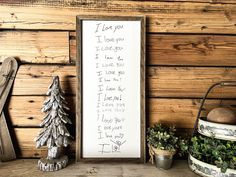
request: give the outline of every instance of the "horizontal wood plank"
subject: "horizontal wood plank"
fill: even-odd
[[[201,66],[236,66],[236,36],[201,35],[177,35],[147,34],[147,43],[146,47],[147,51],[147,64],[152,65],[185,65],[192,66],[190,65]],[[74,64],[76,60],[76,49],[75,32],[70,32],[70,59]]]
[[[44,172],[40,171],[37,167],[37,159],[17,159],[19,160],[3,163],[5,164],[1,164],[1,174],[5,177],[10,177],[14,176],[21,177],[53,177],[51,176],[58,177],[124,177],[167,177],[183,177],[183,173],[187,177],[198,177],[198,175],[192,172],[188,167],[187,160],[175,160],[172,168],[167,171],[165,170],[158,170],[155,166],[150,163],[143,164],[127,163],[125,161],[121,163],[95,163],[97,162],[89,163],[85,163],[81,162],[77,163],[73,162],[73,158],[67,167],[61,170],[54,172]]]
[[[147,37],[147,63],[151,65],[189,65],[218,66],[236,66],[236,36],[227,36],[205,35],[172,35],[150,34]],[[41,31],[37,32],[29,31],[2,31],[0,34],[0,62],[8,56],[14,56],[20,59],[21,62],[34,63],[69,63],[69,50],[71,62],[75,63],[76,59],[76,51],[75,32],[70,32],[70,50],[69,47],[69,37],[67,32],[57,32],[49,31],[45,32]]]
[[[0,31],[0,62],[2,62],[6,57],[13,56],[19,59],[23,63],[27,62],[32,63],[69,63],[69,41],[68,32],[54,32],[50,31],[46,32],[38,31]]]
[[[147,99],[148,106],[147,109],[147,119],[149,124],[152,125],[157,122],[161,122],[170,125],[170,124],[174,125],[178,128],[193,128],[194,123],[200,106],[200,99],[170,99],[156,98]],[[39,126],[43,119],[44,115],[41,111],[42,104],[46,97],[42,96],[13,96],[10,100],[9,107],[8,105],[9,115],[10,119],[13,126],[18,127],[34,127]],[[224,106],[228,107],[236,111],[236,100],[207,100],[206,105],[205,103],[202,116],[206,116],[209,111],[215,107]],[[66,97],[70,111],[68,112],[73,123],[75,123],[75,96]],[[30,109],[24,109],[28,107]]]
[[[45,95],[48,89],[48,86],[51,84],[52,80],[52,76],[54,76],[58,75],[60,78],[62,88],[65,92],[67,94],[74,94],[77,92],[75,91],[76,85],[76,77],[75,66],[45,65],[21,65],[19,69],[14,83],[13,90],[13,95]]]
[[[147,90],[149,97],[159,97],[196,98],[202,98],[208,88],[214,83],[224,80],[231,81],[236,80],[236,68],[226,67],[227,68],[221,67],[147,67],[147,81],[148,85]],[[66,94],[71,94],[75,95],[76,91],[76,77],[75,66],[64,66],[42,65],[22,65],[19,69],[13,88],[13,95],[45,95],[47,89],[50,84],[52,80],[52,75],[59,75],[60,79],[61,79],[62,89],[65,90]],[[235,87],[224,87],[222,88],[216,88],[208,97],[215,98],[235,98],[236,94]]]
[[[147,51],[148,63],[152,65],[184,65],[207,66],[236,66],[236,36],[227,36],[205,35],[149,35],[147,41]]]
[[[98,1],[102,3],[89,4],[85,4],[75,8],[56,8],[40,6],[36,7],[12,6],[4,5],[0,6],[0,29],[44,29],[69,30],[75,30],[75,25],[76,21],[75,19],[76,15],[93,15],[91,14],[100,15],[147,15],[147,31],[152,32],[195,33],[213,33],[232,34],[236,34],[236,27],[235,29],[236,21],[236,5],[232,4],[221,4],[201,3],[179,2],[169,2],[147,1],[145,3],[140,1],[109,1],[103,4],[102,1]]]
[[[52,0],[48,1],[44,0],[31,1],[25,0],[16,0],[12,1],[6,0],[1,0],[0,3],[0,4],[4,5],[19,6],[42,6],[61,7],[71,7],[90,6],[96,6],[100,5],[100,6],[108,4],[110,0],[103,0],[99,1],[95,0],[85,0],[87,1],[79,0]],[[227,3],[231,4],[235,4],[236,3],[235,0],[157,0],[160,2],[188,2],[205,3],[207,2],[216,4],[219,3],[227,4]],[[137,1],[145,3],[147,0],[135,0]],[[118,0],[121,1],[128,1],[126,0]],[[156,1],[154,0],[148,0],[151,1]]]
[[[36,157],[44,157],[47,155],[47,151],[46,147],[45,147],[38,149],[37,150],[36,145],[34,141],[35,137],[37,137],[38,134],[40,130],[39,128],[15,128],[14,131],[16,137],[16,141],[15,144],[17,145],[16,148],[17,156],[20,157],[26,157],[24,158],[31,157],[29,158]]]
[[[38,149],[36,148],[36,144],[34,140],[37,136],[40,131],[40,128],[15,128],[14,131],[16,138],[18,147],[17,145],[18,158],[19,157],[23,158],[42,157],[46,157],[47,153],[47,149],[48,148],[44,147]],[[67,148],[67,152],[72,156],[75,151],[75,143],[74,140],[70,147]]]
[[[148,84],[149,82],[148,92],[150,97],[175,97],[190,98],[188,97],[197,98],[202,98],[205,93],[210,86],[215,83],[222,81],[236,81],[236,68],[218,67],[150,67],[148,70]],[[236,94],[235,87],[220,87],[222,88],[217,87],[209,94],[209,98],[236,98]]]
[[[9,112],[9,116],[11,120],[12,125],[18,127],[22,126],[26,127],[28,126],[32,127],[39,126],[42,121],[45,114],[41,112],[41,109],[43,105],[43,102],[48,98],[45,96],[14,96],[10,98],[10,100],[9,105],[7,105]],[[68,105],[67,105],[70,109],[70,110],[66,112],[69,113],[69,117],[72,122],[75,123],[75,111],[76,107],[75,96],[67,96],[66,98],[65,96],[67,103],[68,101]]]
[[[157,122],[164,123],[162,124],[172,125],[178,128],[187,128],[192,129],[194,126],[195,121],[198,113],[201,101],[200,99],[169,99],[153,98],[148,100],[148,115],[149,124],[152,125]],[[207,100],[204,105],[201,116],[206,117],[206,116],[213,108],[218,107],[227,107],[234,111],[236,114],[236,100]]]

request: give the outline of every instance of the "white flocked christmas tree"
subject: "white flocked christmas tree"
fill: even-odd
[[[55,76],[52,83],[49,87],[47,94],[50,97],[46,100],[43,105],[42,112],[47,113],[43,120],[40,126],[43,127],[38,136],[35,140],[36,142],[36,147],[39,148],[43,146],[48,146],[48,153],[47,158],[43,158],[39,160],[38,165],[40,170],[45,171],[54,171],[59,170],[63,168],[67,165],[68,161],[68,157],[62,154],[62,147],[66,147],[70,144],[71,136],[69,132],[66,127],[66,124],[71,124],[71,120],[68,118],[68,114],[64,111],[70,109],[67,107],[67,103],[65,100],[64,94],[62,90],[61,90],[59,78],[58,76]]]

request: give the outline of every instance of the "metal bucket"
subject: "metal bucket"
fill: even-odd
[[[155,161],[156,167],[162,169],[167,170],[171,168],[172,166],[173,158],[172,154],[171,156],[156,154],[155,155]]]

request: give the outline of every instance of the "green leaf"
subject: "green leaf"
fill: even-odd
[[[224,172],[229,168],[236,169],[236,142],[233,142],[224,140],[214,139],[214,137],[206,137],[201,135],[197,135],[191,138],[191,143],[189,146],[189,150],[192,155],[199,160],[216,166],[221,169],[222,172]]]

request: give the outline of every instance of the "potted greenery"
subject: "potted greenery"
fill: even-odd
[[[208,137],[200,135],[196,135],[191,138],[191,143],[189,147],[189,160],[190,168],[197,173],[202,176],[219,176],[223,177],[236,176],[236,143],[235,141],[231,141],[216,139],[212,136],[213,137]]]
[[[155,156],[155,159],[156,167],[159,168],[167,170],[167,169],[171,168],[173,159],[173,157],[177,152],[177,151],[181,154],[185,153],[188,149],[188,145],[186,140],[179,138],[176,134],[176,129],[173,127],[166,127],[159,123],[157,123],[152,127],[148,128],[147,137],[148,144],[149,148],[149,151],[151,158],[153,164],[153,156]]]

